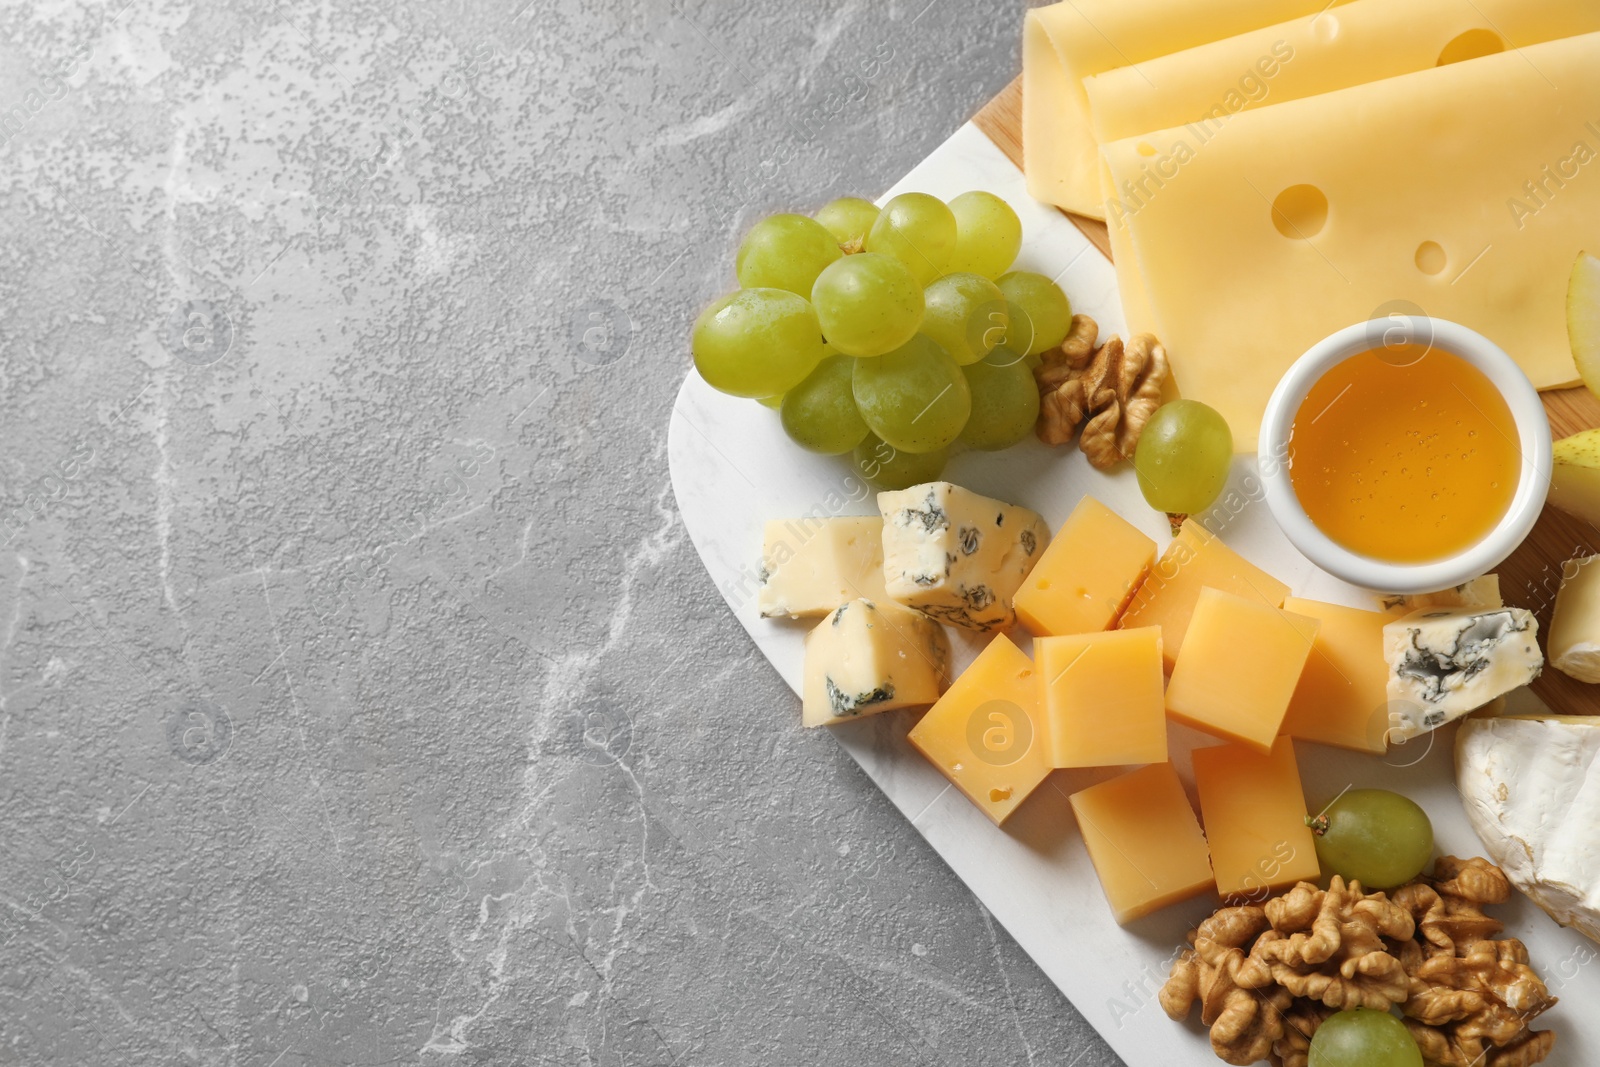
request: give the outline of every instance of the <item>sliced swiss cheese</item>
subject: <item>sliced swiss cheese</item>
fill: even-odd
[[[1560,386],[1576,377],[1565,328],[1566,279],[1578,251],[1600,239],[1600,34],[1587,34],[1238,114],[1206,141],[1185,126],[1115,142],[1104,148],[1118,195],[1107,223],[1124,226],[1181,394],[1216,407],[1228,421],[1239,449],[1254,449],[1265,403],[1282,374],[1311,345],[1344,326],[1401,312],[1454,320],[1485,334],[1506,349],[1540,389]]]
[[[1314,14],[1328,7],[1326,0],[1067,0],[1026,13],[1023,52],[1023,140],[1028,190],[1036,198],[1089,217],[1104,218],[1100,189],[1099,145],[1095,138],[1082,79],[1294,17]]]
[[[1333,11],[1302,17],[1098,74],[1083,80],[1097,139],[1107,143],[1150,131],[1193,124],[1197,131],[1214,135],[1239,112],[1316,95],[1559,38],[1600,31],[1600,4],[1575,0],[1387,0],[1356,0]]]

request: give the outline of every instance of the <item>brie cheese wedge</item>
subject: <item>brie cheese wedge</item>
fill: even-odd
[[[1557,921],[1600,942],[1600,717],[1510,717],[1466,720],[1458,735],[1456,753],[1458,787],[1467,815],[1491,859],[1505,871],[1510,881]]]

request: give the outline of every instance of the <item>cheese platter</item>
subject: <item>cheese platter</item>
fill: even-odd
[[[1150,329],[1194,318],[1145,262],[1173,224],[1089,219],[1039,197],[1041,175],[1024,169],[1022,78],[875,203],[853,198],[757,223],[738,250],[739,289],[701,315],[668,435],[673,487],[689,535],[729,608],[801,703],[763,713],[830,732],[1127,1063],[1269,1062],[1290,1067],[1568,1063],[1600,1061],[1600,965],[1600,704],[1595,701],[1600,595],[1587,488],[1600,400],[1565,384],[1586,367],[1580,326],[1558,357],[1541,322],[1533,359],[1468,327],[1504,336],[1501,306],[1464,325],[1378,302],[1351,346],[1316,365],[1245,345],[1221,374],[1193,353],[1218,350],[1199,326],[1171,353]],[[1353,75],[1309,46],[1285,96],[1365,115],[1371,83],[1412,73]],[[1555,70],[1591,26],[1523,23]],[[1562,320],[1582,318],[1584,258],[1565,255]],[[1496,74],[1481,46],[1443,79],[1458,90]],[[1390,449],[1398,472],[1358,469],[1343,488],[1340,456]],[[1334,443],[1316,460],[1317,422],[1348,395]],[[1267,394],[1304,377],[1275,437]],[[1258,222],[1307,224],[1303,209],[1267,200]],[[1286,339],[1322,329],[1311,315],[1267,327]],[[1365,32],[1373,0],[1354,0],[1351,32]],[[1431,18],[1452,28],[1461,12],[1441,0]],[[1401,87],[1422,106],[1439,95],[1429,85]],[[1209,51],[1232,57],[1252,42],[1221,42]],[[1447,464],[1409,479],[1408,463]],[[1089,181],[1066,164],[1049,178]],[[1520,260],[1483,271],[1502,281]]]

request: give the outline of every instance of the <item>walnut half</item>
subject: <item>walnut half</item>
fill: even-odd
[[[1041,410],[1036,434],[1047,444],[1067,444],[1084,422],[1080,447],[1096,469],[1105,470],[1126,459],[1131,459],[1143,428],[1160,403],[1162,390],[1170,372],[1165,350],[1153,335],[1141,334],[1126,342],[1114,336],[1097,347],[1098,327],[1091,317],[1075,314],[1067,338],[1059,349],[1045,354],[1034,375],[1041,391]]]

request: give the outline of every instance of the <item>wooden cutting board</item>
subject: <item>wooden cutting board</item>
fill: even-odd
[[[1563,565],[1575,557],[1600,554],[1600,531],[1584,521],[1547,506],[1529,537],[1498,569],[1506,603],[1534,610],[1543,634],[1548,631],[1555,595],[1561,580]],[[1020,169],[1023,164],[1021,113],[1022,93],[1020,76],[978,113],[973,120]],[[1542,394],[1554,437],[1559,438],[1600,425],[1600,400],[1583,388],[1550,391]],[[1577,682],[1549,666],[1532,688],[1555,711],[1566,714],[1600,714],[1600,686]],[[1112,258],[1105,223],[1067,213],[1069,218],[1108,259]]]

